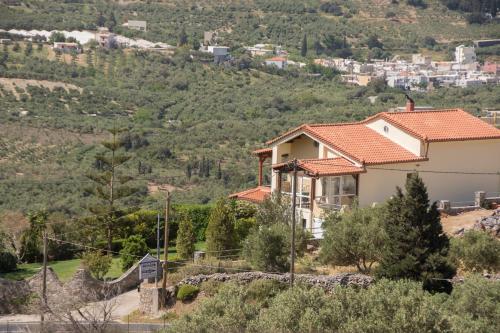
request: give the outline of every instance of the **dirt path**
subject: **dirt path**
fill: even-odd
[[[493,211],[484,209],[477,210],[460,214],[459,215],[442,217],[441,220],[444,230],[447,234],[452,235],[457,231],[463,228],[466,230],[472,228],[476,221],[482,217],[488,216],[492,215]]]

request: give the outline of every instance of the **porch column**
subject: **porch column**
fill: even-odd
[[[263,184],[263,164],[265,160],[266,159],[260,156],[259,157],[259,162],[258,179],[258,186],[262,186]]]
[[[280,193],[281,193],[282,185],[282,172],[280,171],[278,171],[277,176],[278,176],[277,185],[277,192]]]
[[[311,178],[311,182],[310,197],[310,202],[311,218],[312,216],[313,208],[315,197],[316,179],[317,178]],[[312,227],[312,222],[311,225]]]

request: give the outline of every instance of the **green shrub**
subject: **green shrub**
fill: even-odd
[[[200,290],[198,287],[191,285],[187,284],[183,284],[179,289],[177,293],[177,299],[184,302],[184,301],[188,301],[192,300],[196,297]]]
[[[101,251],[86,251],[82,256],[82,263],[85,268],[97,279],[102,279],[106,275],[110,268],[112,263],[112,259],[111,256],[102,254]]]
[[[234,229],[237,236],[237,239],[238,243],[242,244],[243,242],[249,234],[256,226],[256,222],[255,218],[251,217],[247,218],[241,218],[236,220]]]
[[[258,279],[260,280],[255,280],[248,284],[247,289],[247,294],[249,299],[259,302],[264,303],[270,298],[274,297],[282,291],[287,288],[287,285],[276,280],[268,280]]]
[[[321,247],[320,258],[323,263],[342,266],[346,266],[355,265],[359,271],[365,273],[370,272],[372,265],[382,257],[382,250],[386,240],[386,237],[381,219],[382,215],[380,208],[360,208],[356,206],[352,210],[341,215],[334,213],[328,216],[325,223],[326,227],[324,238],[321,243]]]
[[[207,280],[200,285],[200,291],[204,292],[207,296],[214,296],[218,291],[221,287],[223,283],[218,281],[212,280]]]
[[[145,241],[141,236],[137,235],[133,235],[124,241],[123,249],[120,252],[122,267],[123,270],[127,270],[128,268],[132,267],[135,262],[143,256],[147,254],[149,250]]]
[[[192,222],[186,214],[184,214],[180,219],[179,223],[179,227],[176,240],[176,246],[177,254],[180,259],[192,259],[194,254],[195,246],[195,236],[193,230]]]
[[[250,263],[254,269],[273,272],[283,272],[289,269],[291,231],[289,225],[278,223],[279,224],[265,225],[261,226],[257,229],[254,229],[246,239],[244,243],[243,251],[243,255],[246,261]],[[296,230],[296,247],[297,257],[301,256],[304,252],[306,244],[305,240],[304,231]]]
[[[500,283],[479,277],[474,277],[455,287],[451,295],[443,293],[434,295],[423,290],[421,283],[407,280],[392,281],[383,279],[367,288],[336,287],[331,295],[316,287],[311,288],[299,285],[293,288],[273,293],[272,283],[262,281],[248,286],[231,283],[224,284],[215,296],[204,300],[196,310],[173,322],[167,332],[284,332],[333,332],[346,333],[369,332],[379,333],[388,332],[407,332],[411,333],[430,332],[448,332],[452,333],[473,332],[497,332],[499,323],[498,301],[500,297]],[[265,294],[258,291],[260,283],[267,285],[262,288],[272,291]]]
[[[4,273],[9,272],[16,270],[17,266],[17,257],[13,254],[10,252],[6,251],[2,251],[1,253],[0,251],[0,272]]]
[[[491,235],[482,231],[470,230],[465,232],[463,237],[459,238],[453,238],[451,242],[451,256],[458,264],[462,264],[465,271],[476,271],[481,272],[485,270],[492,272],[500,271],[500,241]]]
[[[236,248],[235,247],[235,235],[234,231],[235,217],[234,211],[231,206],[231,204],[226,198],[220,198],[217,202],[215,207],[211,212],[211,213],[206,231],[206,246],[208,255],[215,257],[220,256],[224,251]]]

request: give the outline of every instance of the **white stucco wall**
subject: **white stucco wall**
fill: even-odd
[[[367,167],[367,173],[360,175],[359,192],[359,200],[361,205],[365,206],[370,205],[374,202],[383,202],[395,193],[395,186],[404,187],[408,171],[380,170],[385,169],[421,170],[420,175],[427,186],[431,201],[442,200],[450,200],[454,202],[474,201],[474,191],[482,190],[488,192],[500,192],[500,175],[479,175],[448,173],[433,173],[424,171],[441,171],[448,172],[452,171],[481,173],[486,172],[494,173],[500,171],[500,140],[479,140],[475,141],[442,142],[430,143],[428,155],[429,161],[424,162],[380,165]]]
[[[392,141],[408,150],[416,155],[421,156],[424,154],[423,147],[421,143],[421,140],[408,134],[408,133],[402,130],[383,119],[377,119],[365,125],[374,130],[378,133],[388,138]],[[384,130],[386,127],[387,131]]]

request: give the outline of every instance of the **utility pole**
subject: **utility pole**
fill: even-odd
[[[44,314],[47,307],[47,298],[46,294],[47,288],[47,253],[48,249],[47,242],[47,232],[45,229],[43,232],[43,266],[42,271],[43,275],[42,288],[42,306],[41,319],[42,333],[44,330],[43,326],[44,324]]]
[[[157,256],[156,267],[155,286],[157,290],[158,288],[158,272],[160,257],[160,215],[158,212],[157,217]]]
[[[165,215],[164,238],[164,259],[163,268],[162,291],[162,296],[161,301],[163,306],[165,306],[165,296],[167,280],[168,264],[168,250],[169,236],[168,225],[169,221],[170,199],[170,194],[168,190],[166,192]]]
[[[296,217],[296,207],[297,185],[297,161],[295,158],[292,163],[293,163],[293,176],[292,199],[292,224],[291,251],[291,255],[290,278],[290,287],[293,287],[294,283],[295,257],[295,239]]]

